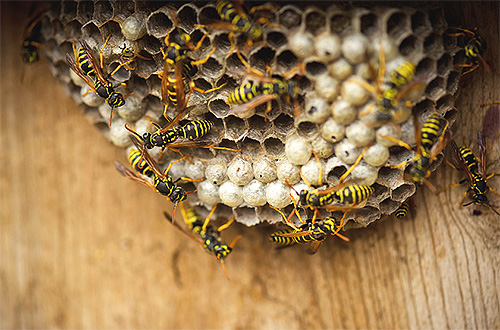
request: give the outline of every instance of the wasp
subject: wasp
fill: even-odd
[[[466,72],[462,73],[462,76],[472,72],[478,68],[481,62],[489,73],[491,69],[487,62],[484,60],[483,55],[487,49],[487,44],[485,40],[477,34],[477,28],[473,31],[467,29],[455,27],[448,30],[447,35],[457,37],[463,37],[464,43],[464,51],[467,58],[469,62],[462,64],[455,64],[455,67],[460,67],[467,68]]]
[[[314,221],[314,218],[303,221],[299,213],[295,207],[294,211],[301,222],[299,227],[295,226],[281,211],[271,206],[274,209],[280,213],[284,219],[286,224],[291,228],[275,232],[271,235],[269,239],[280,246],[284,247],[296,244],[309,244],[308,252],[311,254],[315,254],[321,245],[330,235],[337,236],[346,241],[350,239],[338,233],[345,225],[344,221],[346,214],[345,212],[338,225],[336,218],[330,217],[326,217],[319,221]]]
[[[247,36],[247,46],[251,46],[262,40],[263,36],[262,24],[273,26],[267,19],[263,17],[253,20],[246,14],[240,1],[230,2],[232,1],[223,1],[219,0],[216,4],[216,9],[222,21],[209,25],[217,28],[231,31],[228,37],[231,43],[231,48],[229,52],[232,53],[234,46],[234,34],[238,32]],[[250,14],[254,14],[257,10],[267,10],[271,11],[277,9],[264,4],[263,6],[256,6],[250,9]]]
[[[146,163],[141,169],[140,167],[141,159],[137,160],[137,155],[135,152],[132,158],[129,154],[129,160],[134,163],[134,168],[138,167],[140,173],[146,175],[146,177],[150,170],[153,174],[151,178],[146,178],[138,176],[129,170],[119,162],[115,162],[115,166],[119,173],[123,176],[147,186],[159,193],[169,198],[174,205],[174,215],[175,213],[175,209],[178,203],[186,199],[187,194],[194,193],[195,191],[186,192],[182,187],[176,185],[172,179],[168,174],[172,165],[177,162],[186,158],[182,158],[170,163],[164,173],[162,172],[157,164],[147,151],[135,137],[131,135],[131,138],[138,152],[143,156]],[[191,182],[196,181],[188,178],[182,177],[178,179]]]
[[[33,64],[39,60],[39,56],[38,49],[44,47],[40,41],[41,37],[41,26],[40,22],[46,9],[42,8],[35,10],[33,6],[30,10],[30,14],[26,20],[25,27],[23,33],[23,41],[21,45],[21,49],[20,53],[23,61],[26,64]]]
[[[465,146],[458,147],[454,141],[450,141],[453,152],[455,161],[451,166],[465,173],[467,178],[448,187],[458,186],[467,182],[469,183],[469,188],[464,194],[460,204],[460,208],[473,204],[486,206],[492,210],[498,215],[500,214],[497,210],[490,205],[486,194],[489,190],[500,197],[500,194],[486,184],[488,180],[495,176],[500,175],[500,173],[494,173],[488,174],[486,169],[487,139],[496,140],[500,128],[497,117],[495,121],[491,120],[493,116],[498,115],[498,109],[494,107],[489,108],[483,120],[483,130],[477,136],[480,155],[478,159],[469,147]],[[463,205],[463,203],[468,193],[472,193],[471,201]]]
[[[130,71],[135,69],[135,67],[129,65],[137,58],[144,60],[151,60],[153,59],[143,56],[137,52],[134,51],[131,46],[124,42],[123,46],[120,47],[120,63],[110,74],[111,77],[123,67]],[[103,45],[99,54],[100,56],[100,62],[103,63],[103,50],[109,42],[111,36],[108,36]]]
[[[241,237],[241,235],[236,236],[229,245],[222,242],[220,236],[220,232],[229,227],[229,226],[235,219],[234,215],[226,224],[216,228],[209,224],[210,218],[213,214],[217,205],[216,203],[205,220],[200,219],[193,209],[184,207],[183,203],[181,203],[181,211],[184,221],[190,230],[186,230],[177,223],[165,212],[163,213],[166,219],[182,232],[203,246],[206,251],[216,257],[221,263],[226,278],[229,279],[224,263],[224,259],[231,253],[236,243]]]
[[[253,81],[246,83],[238,87],[228,96],[227,103],[232,104],[237,104],[237,106],[233,107],[230,112],[237,115],[245,113],[262,104],[267,103],[267,107],[265,111],[265,117],[267,120],[267,115],[271,110],[272,102],[270,101],[283,98],[290,103],[293,99],[295,110],[294,116],[297,116],[301,113],[297,99],[299,95],[300,90],[298,82],[291,77],[304,70],[304,65],[302,64],[283,74],[283,77],[266,77],[265,74],[251,67],[247,61],[243,57],[237,49],[237,54],[241,61],[248,70],[248,74],[251,76]]]
[[[318,208],[324,208],[329,211],[342,210],[348,208],[355,208],[373,194],[374,188],[370,186],[362,185],[348,185],[349,183],[344,181],[350,173],[354,170],[361,160],[368,148],[365,148],[353,164],[340,178],[338,184],[324,189],[320,189],[316,188],[311,191],[304,189],[298,192],[287,182],[289,186],[299,197],[299,204],[302,206],[314,209],[316,212]],[[320,165],[319,181],[318,183],[321,187],[322,170]],[[320,164],[319,160],[315,152],[314,155],[319,164]],[[311,186],[307,180],[304,180],[307,185]],[[333,205],[329,204],[336,203]]]
[[[75,48],[74,51],[74,59],[70,54],[66,54],[66,62],[70,67],[80,78],[86,82],[89,87],[101,97],[105,99],[106,103],[110,105],[111,109],[110,122],[111,127],[113,114],[115,108],[123,106],[125,103],[124,95],[115,91],[113,85],[107,80],[104,77],[101,70],[102,64],[99,66],[89,45],[84,40],[80,39],[81,47],[77,55]]]
[[[161,97],[162,101],[165,105],[165,114],[170,102],[182,110],[186,103],[184,96],[187,87],[184,80],[193,70],[195,66],[206,63],[210,57],[215,51],[215,47],[209,52],[205,58],[196,61],[191,59],[187,54],[188,50],[194,52],[200,48],[203,42],[208,35],[207,31],[195,46],[190,35],[178,27],[178,21],[177,16],[174,10],[170,10],[172,19],[174,24],[174,29],[168,33],[164,40],[166,46],[166,50],[161,50],[163,54],[164,64],[163,72],[158,73],[162,80],[161,87]],[[209,93],[222,87],[223,86],[205,91],[195,87],[194,83],[190,83],[191,91],[195,90],[201,93]],[[180,104],[177,102],[183,102]]]
[[[416,205],[413,199],[414,198],[410,198],[401,203],[401,204],[395,212],[394,210],[394,214],[396,218],[401,219],[405,218],[408,214],[410,210],[410,204],[411,206],[411,207],[416,208]]]
[[[130,163],[135,170],[140,173],[148,177],[153,177],[154,173],[152,169],[148,166],[142,154],[138,149],[134,148],[130,148],[128,158]]]
[[[390,73],[388,82],[383,80],[386,74],[385,55],[381,41],[379,44],[379,67],[377,76],[374,78],[375,82],[375,86],[365,82],[353,79],[348,80],[361,86],[376,96],[376,101],[374,105],[370,106],[365,110],[360,113],[360,117],[367,116],[375,107],[377,111],[376,121],[383,123],[387,122],[392,119],[398,120],[403,112],[397,107],[401,102],[411,91],[424,88],[423,84],[413,82],[416,70],[416,67],[414,63],[406,61],[399,65],[394,71]],[[411,108],[411,101],[407,100],[404,106]]]
[[[449,134],[446,134],[449,124],[448,120],[442,117],[435,111],[425,122],[421,131],[418,127],[418,122],[416,118],[414,119],[415,127],[416,149],[415,153],[411,161],[404,161],[397,165],[391,167],[400,168],[409,165],[409,174],[413,182],[417,184],[425,183],[434,193],[438,193],[437,189],[426,179],[431,175],[430,167],[437,158],[437,156],[444,148],[450,140]],[[382,135],[382,137],[396,143],[400,146],[412,151],[411,146],[404,142],[389,136]]]

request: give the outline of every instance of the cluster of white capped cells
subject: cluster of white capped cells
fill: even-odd
[[[410,158],[413,154],[381,136],[390,136],[414,144],[413,111],[420,124],[435,111],[453,122],[454,114],[453,106],[461,74],[453,69],[454,58],[458,50],[455,39],[444,34],[447,25],[439,8],[393,8],[376,5],[357,8],[318,3],[319,8],[297,3],[291,5],[278,2],[272,6],[279,9],[265,14],[269,22],[263,26],[263,40],[245,50],[245,36],[236,32],[235,39],[247,62],[254,68],[263,72],[270,66],[273,74],[280,75],[302,65],[294,77],[300,87],[297,100],[273,99],[271,111],[265,115],[266,104],[234,116],[226,102],[229,93],[246,80],[246,69],[235,52],[230,53],[229,31],[210,27],[210,23],[219,20],[214,3],[177,3],[166,5],[159,2],[86,2],[63,1],[53,6],[44,18],[42,32],[54,70],[92,121],[117,146],[127,148],[131,146],[124,124],[129,123],[139,134],[154,130],[149,120],[158,120],[163,110],[160,94],[161,79],[156,75],[163,70],[164,62],[161,51],[165,38],[175,27],[174,11],[180,25],[197,43],[207,31],[208,36],[197,51],[188,53],[192,58],[202,59],[215,49],[207,62],[196,69],[191,78],[197,87],[206,90],[226,83],[221,89],[208,94],[193,93],[189,101],[192,108],[185,119],[208,119],[216,124],[206,138],[216,146],[223,146],[237,151],[202,148],[188,151],[190,158],[174,164],[169,174],[174,178],[187,177],[198,181],[185,186],[187,190],[198,190],[189,196],[189,203],[209,209],[215,203],[222,204],[217,213],[235,213],[236,220],[251,226],[263,221],[276,222],[282,219],[269,205],[289,212],[292,208],[291,186],[298,191],[322,184],[326,187],[337,183],[339,178],[366,149],[362,160],[347,179],[349,183],[374,186],[375,192],[361,210],[351,212],[348,217],[363,226],[393,211],[415,192],[415,186],[403,177],[404,170],[390,167]],[[128,89],[116,88],[124,94],[129,94],[123,107],[115,109],[113,123],[109,128],[110,107],[84,84],[66,65],[65,53],[73,54],[73,41],[82,38],[98,53],[108,36],[112,36],[103,50],[104,72],[109,74],[121,63],[120,52],[125,45],[149,60],[138,58],[127,67],[122,67],[113,75],[112,80],[126,83]],[[383,72],[383,81],[387,82],[391,73],[407,61],[416,66],[415,82],[422,86],[407,94],[398,106],[398,116],[386,122],[377,121],[377,87],[376,77]],[[165,152],[162,167],[180,156],[176,153]],[[300,114],[296,116],[295,101],[299,104]],[[175,108],[169,114],[175,116]]]

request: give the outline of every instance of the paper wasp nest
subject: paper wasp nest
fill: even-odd
[[[217,201],[227,206],[218,208],[219,213],[235,212],[237,220],[251,226],[262,221],[275,222],[282,218],[268,204],[291,211],[290,188],[285,184],[286,179],[299,190],[304,184],[300,173],[310,182],[318,182],[318,164],[311,151],[319,156],[323,172],[323,183],[334,184],[366,146],[371,146],[349,179],[358,184],[373,185],[375,191],[364,208],[350,213],[347,218],[354,219],[358,226],[364,226],[396,210],[400,203],[415,193],[415,185],[403,178],[404,170],[389,167],[408,159],[414,154],[380,137],[381,133],[414,142],[414,127],[410,107],[398,122],[381,125],[370,125],[370,115],[359,115],[374,103],[376,95],[353,81],[362,80],[373,86],[379,65],[379,48],[383,48],[386,65],[385,80],[404,60],[416,64],[415,81],[425,86],[408,98],[421,125],[435,110],[453,122],[456,112],[452,109],[457,93],[460,73],[453,70],[454,58],[458,50],[455,39],[444,34],[447,25],[439,8],[393,8],[376,5],[368,7],[342,7],[337,4],[312,7],[300,2],[289,6],[277,2],[278,9],[268,18],[271,24],[263,25],[263,42],[251,47],[245,57],[253,68],[266,72],[266,64],[272,68],[272,74],[280,75],[301,63],[305,63],[305,73],[299,80],[301,115],[294,118],[294,105],[283,101],[273,101],[272,109],[264,120],[265,105],[257,108],[242,118],[229,114],[230,106],[225,102],[229,93],[242,83],[246,69],[235,53],[229,54],[230,44],[227,31],[209,28],[210,33],[193,57],[202,58],[216,46],[216,51],[205,64],[199,66],[192,78],[197,87],[205,90],[226,83],[220,90],[207,94],[193,93],[188,105],[195,105],[185,119],[209,119],[215,122],[215,127],[207,136],[217,145],[239,149],[241,153],[204,149],[190,150],[192,162],[184,161],[174,165],[170,173],[173,178],[184,176],[204,181],[186,185],[188,190],[197,189],[197,193],[189,196],[191,203],[208,207]],[[94,124],[117,146],[127,148],[132,144],[123,125],[128,121],[140,134],[152,128],[146,116],[156,121],[164,109],[159,96],[161,81],[156,74],[163,70],[164,61],[161,52],[165,37],[175,26],[167,3],[151,2],[64,1],[52,7],[42,22],[42,33],[48,47],[47,53],[55,72]],[[87,88],[78,77],[73,77],[65,61],[65,53],[73,53],[72,42],[84,38],[97,55],[108,35],[111,39],[103,50],[105,74],[112,72],[120,63],[120,51],[124,44],[152,60],[136,59],[131,65],[135,70],[120,69],[111,79],[128,84],[124,94],[134,92],[126,100],[125,106],[115,109],[113,124],[108,128],[110,107],[92,92],[82,97]],[[213,2],[205,3],[174,3],[180,27],[198,41],[208,29],[194,24],[208,24],[220,19]],[[243,50],[245,37],[236,32],[237,46]],[[179,154],[168,152],[162,159],[168,161],[179,158]]]

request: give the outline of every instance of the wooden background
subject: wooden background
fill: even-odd
[[[350,244],[330,238],[314,257],[307,255],[301,247],[277,250],[266,240],[271,228],[234,225],[224,235],[228,241],[240,232],[244,236],[226,263],[232,281],[226,280],[217,261],[163,220],[161,213],[168,207],[166,200],[119,176],[113,166],[113,160],[126,161],[123,151],[115,148],[84,119],[80,111],[51,74],[45,61],[25,69],[24,83],[20,82],[21,63],[18,53],[23,20],[28,7],[1,2],[1,200],[0,328],[232,328],[280,328],[285,329],[332,328],[500,328],[500,218],[483,208],[481,216],[472,216],[473,206],[460,211],[458,204],[464,189],[456,188],[436,197],[427,189],[421,189],[416,199],[418,208],[408,220],[391,219],[362,230],[349,232]],[[481,103],[500,98],[500,76],[481,69],[462,80],[463,89],[458,102],[458,142],[464,137],[474,141],[485,109],[478,108]],[[486,59],[499,71],[498,3],[444,2],[447,13],[463,26],[478,27],[490,45]],[[447,167],[441,167],[432,177],[438,187],[457,181],[459,175]],[[490,154],[490,170],[500,171],[498,142]],[[500,180],[495,178],[490,184],[499,191]],[[500,199],[492,195],[493,204],[500,206]]]

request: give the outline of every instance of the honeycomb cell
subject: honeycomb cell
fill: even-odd
[[[362,148],[357,147],[352,144],[348,139],[343,139],[343,140],[336,144],[335,145],[335,155],[347,164],[353,164],[362,152]]]
[[[332,77],[339,80],[344,80],[348,78],[352,73],[353,72],[353,68],[345,59],[341,58],[340,58],[328,66],[328,70]]]
[[[272,31],[268,33],[267,34],[267,43],[272,47],[276,49],[277,49],[286,44],[287,40],[286,35],[281,31]]]
[[[219,187],[216,185],[206,180],[204,181],[203,181],[197,185],[197,195],[200,200],[205,203],[211,205],[221,201],[221,199],[219,196]]]
[[[416,51],[418,46],[418,42],[417,38],[413,35],[410,35],[404,39],[400,44],[399,49],[401,55],[405,56],[409,56]]]
[[[369,186],[373,185],[376,181],[378,177],[378,172],[379,168],[375,166],[370,165],[364,161],[362,161],[355,167],[351,173],[353,180],[359,185],[364,185]]]
[[[243,201],[243,188],[230,181],[225,181],[219,188],[219,196],[221,201],[226,205],[232,207],[236,207],[240,205]],[[251,181],[247,182],[248,183]]]
[[[326,63],[331,62],[339,58],[341,54],[341,42],[339,37],[335,35],[332,35],[327,32],[323,33],[316,38],[314,43],[315,47],[315,52],[320,60]]]
[[[141,16],[133,15],[128,17],[122,22],[121,29],[123,35],[126,39],[131,40],[137,40],[143,37],[146,33],[146,25],[144,20]]]
[[[300,25],[302,16],[298,9],[294,6],[290,5],[287,5],[282,8],[281,9],[278,14],[278,18],[279,24],[283,25],[286,28],[293,28]]]
[[[228,165],[227,171],[227,175],[229,179],[235,184],[240,185],[245,185],[249,183],[254,177],[253,171],[251,163],[244,159],[240,157],[234,158],[232,162]]]
[[[285,151],[285,147],[282,141],[281,140],[276,138],[271,137],[266,139],[265,138],[263,145],[265,151],[266,151],[267,155],[275,159],[279,159],[283,155]]]
[[[330,111],[327,102],[322,98],[316,97],[306,99],[305,111],[306,119],[311,122],[316,123],[321,123],[325,121],[330,115]]]
[[[125,122],[123,119],[119,118],[114,118],[113,123],[110,128],[109,133],[110,139],[111,141],[115,146],[124,148],[130,146],[132,143],[130,139],[128,130],[125,129]]]
[[[173,27],[173,23],[167,15],[160,11],[152,13],[148,16],[147,21],[146,27],[147,29],[147,33],[152,36],[159,39],[164,38],[172,27]]]
[[[303,138],[298,136],[292,136],[286,141],[285,150],[286,155],[288,159],[292,164],[297,165],[301,165],[305,164],[309,160],[311,156],[312,148],[310,144]]]
[[[243,198],[246,203],[252,206],[263,206],[267,203],[266,192],[266,185],[259,181],[254,179],[247,185],[243,189]]]
[[[324,181],[323,177],[319,178],[320,170],[320,166],[323,167],[320,160],[320,164],[313,156],[307,163],[302,166],[300,171],[302,179],[307,183],[314,186],[318,186],[322,185]]]
[[[283,208],[291,203],[291,198],[289,195],[290,189],[287,185],[283,184],[279,181],[275,181],[268,184],[266,188],[266,198],[268,203],[273,206],[277,208]]]
[[[370,97],[370,92],[365,89],[364,87],[359,84],[359,82],[366,83],[361,77],[356,77],[346,81],[342,84],[341,91],[341,95],[344,100],[349,103],[353,106],[358,106],[362,105],[366,103]]]
[[[323,158],[327,158],[333,155],[334,151],[334,146],[333,144],[318,136],[318,137],[313,140],[312,142],[313,150],[317,155],[318,157]]]
[[[353,145],[357,147],[362,147],[366,146],[370,144],[374,141],[375,137],[375,133],[374,129],[369,127],[361,121],[357,121],[346,127],[345,132],[346,136]]]
[[[293,185],[299,182],[301,178],[300,177],[299,166],[297,166],[293,164],[286,159],[281,159],[283,160],[278,161],[276,167],[277,176],[280,181],[285,184],[288,182]]]
[[[263,183],[268,183],[273,181],[277,179],[276,167],[275,162],[270,159],[265,157],[259,159],[255,162],[253,164],[254,177],[259,181]]]
[[[348,102],[344,100],[338,100],[337,102],[333,103],[332,108],[333,119],[340,125],[348,125],[356,119],[357,115],[357,110]]]
[[[338,124],[333,118],[329,118],[321,127],[321,136],[327,141],[333,142],[334,143],[339,141],[344,138],[345,134],[345,126]]]
[[[324,14],[314,9],[311,10],[305,13],[305,29],[313,35],[316,35],[324,29],[326,25],[326,20]]]
[[[99,25],[103,24],[112,18],[113,14],[113,9],[111,5],[108,1],[96,1],[94,4],[93,20]]]
[[[352,64],[358,64],[366,60],[367,51],[368,45],[368,40],[364,35],[355,34],[344,38],[341,48],[342,52],[345,59]]]
[[[142,106],[140,97],[132,95],[133,96],[127,97],[125,104],[121,107],[120,107],[115,110],[119,115],[122,118],[128,122],[136,121],[142,117],[144,113],[144,109]]]
[[[317,79],[314,85],[315,85],[315,89],[317,94],[319,95],[327,101],[333,101],[338,95],[339,86],[337,80],[329,76],[323,77],[321,79]]]
[[[378,19],[376,15],[371,13],[364,15],[360,17],[360,29],[362,34],[365,35],[369,36],[375,34],[378,30]]]
[[[309,140],[315,137],[318,133],[318,128],[316,124],[308,121],[304,118],[300,118],[300,120],[298,120],[297,129],[297,133],[301,136],[308,139]]]
[[[191,179],[196,180],[204,179],[205,175],[205,167],[204,163],[199,160],[195,159],[190,161],[192,162],[187,161],[185,162],[184,167],[185,176]]]
[[[103,104],[104,100],[87,85],[85,84],[81,89],[80,95],[81,95],[82,102],[91,107],[96,107],[102,104]]]
[[[385,164],[389,157],[389,149],[386,147],[379,144],[375,144],[368,148],[368,149],[363,158],[366,162],[368,164],[372,166],[381,166]]]
[[[314,42],[311,36],[306,33],[299,31],[297,31],[290,36],[288,42],[290,49],[296,56],[300,58],[304,58],[311,55],[314,51]]]
[[[388,35],[393,39],[398,39],[404,32],[408,30],[408,22],[407,18],[405,14],[400,12],[394,12],[389,18],[387,21],[386,26],[386,30]]]

